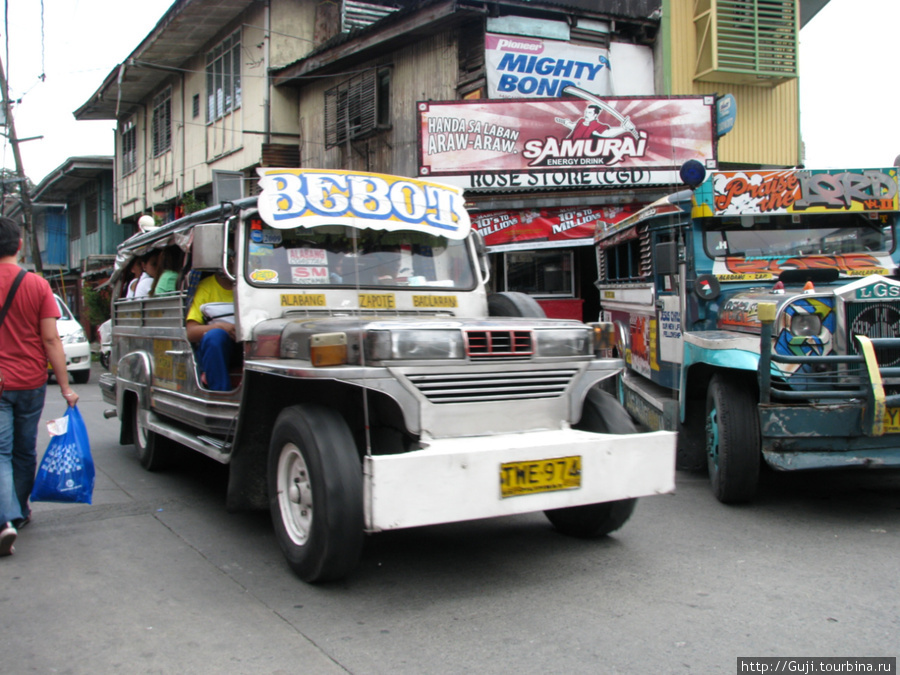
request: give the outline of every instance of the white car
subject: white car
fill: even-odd
[[[84,384],[90,380],[91,356],[90,344],[81,325],[75,318],[73,314],[65,303],[59,296],[55,296],[61,315],[57,323],[58,332],[62,341],[66,357],[66,366],[75,383]]]

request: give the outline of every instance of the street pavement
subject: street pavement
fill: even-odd
[[[900,472],[765,473],[760,499],[750,506],[725,507],[712,498],[705,476],[678,472],[676,494],[642,499],[632,519],[612,537],[584,541],[558,535],[539,514],[382,533],[369,538],[357,571],[344,581],[311,586],[294,577],[281,557],[267,513],[233,514],[225,512],[226,467],[192,454],[173,471],[149,474],[139,466],[133,447],[118,445],[119,420],[103,420],[96,365],[89,385],[75,385],[90,434],[97,475],[93,505],[34,504],[34,522],[21,533],[14,556],[0,560],[0,673],[277,673],[383,675],[530,674],[735,673],[738,656],[897,656],[900,649],[900,620],[897,553],[900,548]],[[65,406],[55,385],[50,385],[45,420],[62,414]],[[39,453],[50,439],[42,434]]]
[[[223,548],[251,557],[262,547],[277,564],[280,558],[266,513],[226,517],[227,530],[208,531],[208,522],[223,516],[225,469],[199,457],[186,462],[181,472],[166,476],[137,471],[134,449],[118,445],[119,419],[104,420],[100,414],[104,408],[97,383],[100,369],[96,363],[89,384],[74,385],[80,397],[79,407],[87,423],[97,471],[92,505],[34,503],[32,523],[20,532],[14,556],[0,560],[0,673],[295,673],[300,663],[305,673],[347,673],[298,631],[226,572],[241,563],[239,559],[215,560]],[[49,385],[44,420],[63,415],[66,408],[55,382]],[[38,445],[39,460],[50,438],[42,427]]]

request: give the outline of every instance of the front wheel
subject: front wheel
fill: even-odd
[[[357,565],[364,541],[363,492],[362,467],[351,432],[341,416],[329,408],[313,405],[298,405],[283,410],[276,420],[270,444],[268,471],[269,501],[274,530],[280,546],[291,568],[303,581],[316,582],[337,579],[345,576]]]
[[[609,502],[549,510],[544,512],[551,524],[561,533],[578,537],[597,537],[607,535],[621,528],[631,516],[636,506],[637,498],[633,498]],[[584,403],[582,417],[576,428],[597,433],[632,434],[637,432],[629,414],[613,395],[597,386],[589,391]]]
[[[746,502],[754,497],[758,485],[760,465],[760,434],[757,416],[757,403],[752,385],[746,386],[738,379],[717,374],[712,377],[707,392],[705,429],[707,460],[710,479],[713,492],[718,500],[726,504]]]
[[[172,463],[174,442],[168,438],[160,435],[146,427],[143,421],[143,414],[139,404],[136,400],[132,408],[133,438],[139,461],[143,468],[152,472],[158,471],[168,468]]]

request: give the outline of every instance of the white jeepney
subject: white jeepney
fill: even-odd
[[[366,533],[544,510],[557,530],[578,536],[601,536],[625,524],[638,497],[673,491],[675,434],[664,431],[636,434],[625,410],[596,385],[620,372],[623,361],[607,357],[612,326],[546,318],[528,295],[487,293],[488,269],[483,249],[455,188],[416,179],[354,172],[299,169],[259,169],[262,195],[202,211],[125,241],[119,248],[114,297],[120,298],[131,258],[165,246],[182,252],[178,291],[172,294],[113,301],[111,369],[100,378],[103,395],[121,421],[121,443],[134,444],[146,469],[160,469],[188,447],[229,465],[228,508],[270,508],[277,537],[291,568],[307,582],[343,577],[357,564]],[[193,278],[225,269],[234,253],[234,321],[243,359],[232,370],[232,391],[205,389],[185,326]]]

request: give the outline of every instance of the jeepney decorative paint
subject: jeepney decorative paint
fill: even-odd
[[[758,214],[825,213],[837,210],[860,212],[898,210],[898,173],[895,169],[868,169],[849,171],[798,171],[716,172],[696,190],[692,217]]]
[[[261,194],[258,200],[259,213],[264,222],[275,229],[287,229],[300,226],[311,227],[336,224],[390,231],[411,230],[454,239],[465,239],[471,226],[460,189],[438,183],[378,174],[360,174],[344,171],[323,171],[283,168],[279,169],[259,168]]]

